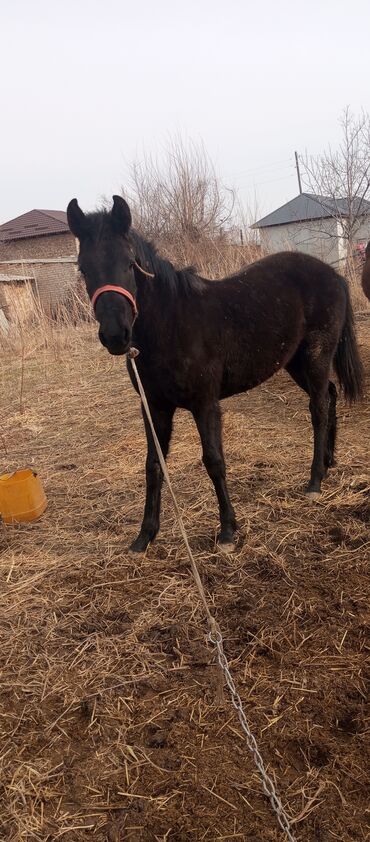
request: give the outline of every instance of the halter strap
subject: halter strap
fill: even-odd
[[[114,285],[107,284],[100,287],[96,290],[91,298],[91,304],[94,311],[97,300],[103,292],[115,292],[119,294],[128,299],[131,304],[133,311],[134,319],[138,316],[138,311],[136,301],[133,295],[127,290],[121,287]]]
[[[137,262],[138,261],[134,261],[133,264],[143,275],[150,278],[154,278],[155,276],[155,274],[151,273],[146,270],[143,269]]]

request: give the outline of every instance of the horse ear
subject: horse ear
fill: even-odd
[[[113,207],[111,213],[112,222],[117,233],[123,234],[127,234],[132,224],[132,219],[130,209],[126,201],[121,196],[115,195],[113,197]]]
[[[86,216],[80,208],[76,197],[69,202],[67,209],[67,218],[69,227],[73,235],[80,240],[87,231],[87,223]]]

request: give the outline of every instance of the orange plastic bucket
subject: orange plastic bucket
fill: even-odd
[[[36,472],[28,468],[27,469],[19,470],[9,474],[4,474],[0,476],[0,515],[5,523],[29,522],[38,518],[45,510],[47,505],[47,501],[42,484]]]

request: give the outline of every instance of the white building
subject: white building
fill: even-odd
[[[258,229],[262,248],[269,253],[285,250],[298,250],[317,257],[333,265],[338,265],[347,257],[347,242],[343,235],[343,225],[348,217],[348,203],[346,199],[333,199],[306,193],[301,193],[283,206],[254,223],[252,229]],[[370,239],[370,202],[362,200],[361,209],[354,231],[354,245],[366,244]],[[352,209],[356,214],[356,206]]]

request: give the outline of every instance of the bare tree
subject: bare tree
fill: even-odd
[[[334,150],[330,147],[324,152],[316,157],[307,155],[301,159],[303,181],[306,191],[320,197],[321,203],[328,215],[339,222],[332,235],[344,241],[347,260],[352,258],[354,245],[362,231],[367,214],[369,223],[368,227],[370,236],[370,115],[364,111],[356,117],[347,106],[340,118],[342,137],[338,150]]]
[[[151,156],[146,156],[142,162],[133,164],[131,168],[131,189],[127,192],[133,206],[136,225],[144,235],[168,241],[174,238],[184,237],[193,242],[205,237],[220,236],[230,224],[235,201],[234,192],[223,185],[216,174],[212,163],[203,145],[186,144],[179,138],[171,141],[163,159],[160,163]]]

